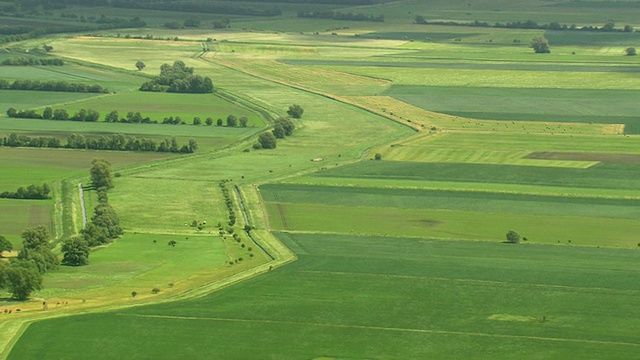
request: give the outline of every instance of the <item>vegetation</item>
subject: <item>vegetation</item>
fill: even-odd
[[[16,80],[12,82],[2,79],[0,79],[0,90],[15,90],[48,91],[68,92],[89,93],[108,93],[109,91],[98,84],[90,85],[83,83],[73,83],[62,81],[56,81],[48,80],[50,81],[30,80]]]
[[[535,53],[550,53],[549,42],[545,37],[541,36],[537,36],[532,39],[531,46],[534,50]]]
[[[193,68],[186,66],[184,62],[178,60],[171,65],[165,63],[160,68],[160,75],[153,80],[145,83],[140,87],[140,91],[166,92],[181,93],[212,93],[214,89],[211,78],[193,74]]]
[[[228,6],[257,12],[278,9],[282,16],[201,16],[220,2],[96,2],[97,7],[66,1],[2,3],[9,32],[19,30],[13,24],[74,25],[98,25],[99,17],[144,16],[149,26],[143,29],[93,31],[6,44],[0,57],[65,58],[65,67],[3,66],[0,71],[5,79],[99,83],[117,93],[91,94],[0,90],[0,104],[51,119],[96,111],[107,121],[48,121],[5,118],[0,123],[0,138],[44,144],[71,138],[81,149],[0,147],[0,189],[14,190],[25,184],[50,183],[52,200],[0,199],[2,233],[17,250],[23,229],[43,225],[52,233],[48,248],[67,265],[47,273],[43,289],[35,278],[26,297],[46,300],[15,302],[5,277],[0,277],[8,294],[0,302],[3,332],[0,337],[7,358],[85,358],[106,353],[98,344],[110,344],[109,356],[129,357],[246,358],[258,347],[265,358],[512,358],[516,353],[548,358],[636,358],[637,348],[637,274],[639,219],[640,126],[635,116],[639,91],[634,56],[623,56],[626,47],[639,43],[632,2],[497,2],[279,1],[234,2]],[[216,94],[137,92],[152,68],[160,68],[210,78],[216,83]],[[137,140],[162,137],[185,145],[190,137],[198,140],[198,156],[173,156],[168,153],[101,151],[109,142],[133,149]],[[297,12],[384,14],[384,23],[296,17]],[[91,186],[90,161],[99,156],[109,161],[114,188]],[[37,278],[47,256],[45,250],[21,261],[8,252],[0,266],[12,267],[24,260]],[[526,50],[535,36],[544,36],[554,47],[543,59]],[[504,246],[507,229],[516,229],[527,246]],[[286,112],[293,104],[304,105],[303,119]],[[191,14],[161,9],[166,6],[192,8]],[[147,122],[165,122],[189,126],[154,126]],[[261,152],[260,136],[274,149]],[[427,25],[412,24],[417,13]],[[251,338],[248,345],[236,345],[241,338]],[[167,61],[182,60],[175,70]],[[468,26],[475,20],[490,26]],[[138,60],[148,66],[136,72]],[[221,346],[202,348],[213,341]]]
[[[20,187],[17,191],[13,192],[3,191],[5,192],[0,193],[0,198],[23,199],[50,199],[51,187],[45,183],[41,185],[36,185],[32,184],[27,187]]]

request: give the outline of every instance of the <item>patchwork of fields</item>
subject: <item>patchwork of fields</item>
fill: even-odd
[[[640,123],[636,116],[640,69],[635,56],[623,56],[628,46],[640,46],[639,31],[572,31],[415,24],[416,15],[459,23],[527,21],[601,25],[615,17],[618,27],[636,25],[632,3],[495,1],[409,1],[360,6],[278,3],[283,14],[270,17],[229,14],[230,29],[211,29],[218,13],[198,28],[169,29],[162,24],[189,18],[192,14],[140,9],[99,8],[108,16],[142,16],[150,27],[53,36],[4,45],[0,60],[22,55],[62,58],[65,66],[0,66],[0,80],[58,80],[100,85],[109,89],[108,95],[0,90],[0,139],[12,134],[65,138],[74,133],[95,136],[119,134],[140,138],[198,140],[196,154],[0,147],[0,192],[43,182],[53,185],[51,200],[0,199],[0,230],[18,249],[23,229],[44,223],[56,236],[53,250],[60,254],[59,243],[82,228],[78,182],[88,184],[92,159],[108,159],[117,175],[108,196],[126,233],[114,243],[92,250],[89,266],[64,267],[46,274],[44,286],[23,303],[13,302],[3,290],[0,299],[1,359],[52,358],[324,359],[513,358],[634,359],[640,349],[637,303],[640,248]],[[10,118],[3,115],[9,107],[40,112],[46,107],[97,110],[100,114],[138,112],[155,120],[179,116],[185,125],[58,121]],[[162,64],[179,60],[213,80],[216,94],[141,93],[138,86],[157,74]],[[292,136],[278,140],[275,150],[255,149],[256,138],[294,103],[305,108]],[[383,22],[299,18],[296,13],[318,9],[386,16]],[[534,54],[528,44],[538,34],[550,39],[551,54]],[[229,115],[248,118],[247,127],[216,126]],[[213,126],[192,125],[193,117],[213,118]],[[506,244],[508,230],[519,232],[520,244]],[[84,192],[89,212],[97,203],[96,193]],[[73,7],[79,15],[90,16],[94,8]],[[41,48],[44,41],[55,49],[46,55]],[[261,1],[257,9],[270,9],[273,4]],[[225,195],[219,183],[225,183],[231,195]],[[137,71],[137,60],[147,66]]]

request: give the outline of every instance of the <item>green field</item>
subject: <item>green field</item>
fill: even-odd
[[[136,358],[185,357],[196,359],[219,358],[241,358],[248,354],[243,336],[250,333],[261,334],[251,339],[252,355],[267,359],[360,358],[484,358],[511,359],[517,351],[519,358],[573,358],[598,359],[614,354],[621,359],[634,358],[638,347],[635,298],[640,290],[636,283],[638,253],[623,250],[550,246],[523,246],[462,242],[442,242],[410,239],[327,235],[281,235],[282,240],[298,253],[299,260],[292,265],[203,298],[101,314],[79,316],[33,323],[8,359],[46,356],[63,356],[70,359],[83,358],[88,350],[98,358],[108,358],[116,352]],[[86,344],[82,349],[65,345],[69,336]],[[205,343],[212,346],[184,346]]]
[[[114,109],[124,118],[130,110],[159,121],[179,115],[186,125],[95,123],[0,118],[0,139],[11,133],[64,138],[74,132],[96,137],[110,134],[198,141],[199,150],[193,155],[0,147],[0,192],[44,181],[54,186],[54,198],[44,201],[0,200],[0,233],[19,246],[22,229],[44,222],[56,236],[53,246],[82,229],[78,183],[89,184],[89,169],[93,158],[107,158],[117,176],[108,197],[126,234],[113,243],[92,250],[88,266],[62,267],[45,275],[44,287],[24,302],[11,301],[5,288],[0,296],[0,358],[265,359],[635,359],[640,348],[637,301],[640,219],[640,121],[636,118],[640,68],[635,56],[624,56],[626,47],[640,47],[640,31],[621,31],[626,24],[640,29],[634,2],[573,1],[376,1],[371,5],[281,2],[210,2],[230,6],[283,10],[279,16],[264,16],[76,6],[1,17],[4,24],[67,22],[61,15],[141,17],[148,27],[55,35],[4,44],[0,57],[43,54],[43,43],[54,47],[47,55],[65,60],[65,67],[0,67],[0,79],[60,80],[101,84],[110,94],[0,91],[0,106],[42,111],[45,107],[98,110],[102,117]],[[217,94],[139,93],[139,86],[177,59],[212,80]],[[613,18],[616,31],[574,31],[414,24],[417,14],[430,21],[505,23],[519,21],[601,27]],[[258,134],[269,130],[293,103],[305,108],[292,136],[280,139],[272,150],[254,148]],[[384,22],[298,18],[298,11],[327,10],[384,17]],[[551,54],[535,54],[528,44],[538,34],[549,38]],[[245,129],[214,125],[232,114],[249,118]],[[166,28],[163,23],[202,20],[200,27]],[[84,200],[90,217],[98,195],[87,190]],[[516,230],[522,237],[518,245],[505,243],[508,230]],[[191,126],[195,117],[214,119],[213,126]],[[230,28],[214,29],[213,21],[227,18]],[[226,199],[219,182],[223,181],[230,194]],[[138,72],[135,62],[143,61],[147,66]]]

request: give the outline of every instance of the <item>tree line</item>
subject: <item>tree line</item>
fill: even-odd
[[[51,189],[49,185],[45,183],[42,185],[38,185],[32,184],[26,187],[20,187],[17,191],[13,192],[5,191],[0,194],[0,198],[23,199],[49,199],[50,197]]]
[[[64,61],[60,59],[52,58],[44,58],[22,57],[11,57],[13,58],[8,58],[4,60],[1,64],[5,66],[64,66]]]
[[[108,93],[107,89],[98,84],[90,85],[83,83],[73,83],[65,81],[61,81],[51,80],[47,81],[33,80],[14,80],[12,83],[4,79],[0,79],[0,90],[20,90],[43,91],[73,92],[86,93]]]
[[[62,263],[71,266],[78,266],[87,265],[89,261],[90,248],[106,244],[111,242],[124,233],[119,224],[119,218],[114,208],[109,204],[107,192],[114,187],[111,165],[107,160],[101,159],[94,159],[90,170],[91,186],[87,188],[97,191],[98,204],[94,209],[94,214],[83,230],[77,236],[72,236],[64,241],[61,248],[63,255]]]
[[[376,16],[359,13],[344,13],[336,11],[328,10],[322,10],[320,11],[299,11],[297,15],[300,18],[316,18],[327,19],[340,20],[359,21],[380,22],[384,22],[384,15],[381,14]]]
[[[518,21],[503,23],[497,22],[493,24],[476,20],[472,22],[444,21],[427,21],[424,16],[417,15],[414,21],[416,24],[431,25],[458,26],[474,27],[497,28],[520,29],[556,30],[557,31],[590,31],[613,32],[625,32],[629,33],[635,31],[632,25],[626,25],[622,28],[615,28],[615,22],[609,21],[600,27],[596,26],[583,26],[579,27],[574,24],[568,25],[555,22],[544,24],[539,24],[535,21],[530,20],[522,21]]]
[[[34,110],[18,110],[14,108],[9,108],[6,113],[9,118],[22,118],[52,120],[66,120],[88,122],[94,122],[99,121],[100,115],[98,112],[92,109],[81,109],[72,116],[70,116],[68,111],[64,109],[55,109],[47,107],[40,113]],[[126,116],[120,117],[118,110],[114,110],[105,115],[104,121],[110,123],[135,123],[183,125],[187,123],[179,116],[172,116],[166,117],[160,122],[157,120],[152,120],[149,116],[145,117],[139,112],[128,112]],[[226,127],[247,127],[248,122],[248,118],[244,116],[238,117],[230,113],[226,119]],[[203,125],[203,120],[197,116],[193,118],[192,125]],[[212,117],[207,117],[204,121],[205,125],[209,126],[213,125],[214,121]],[[216,126],[223,126],[224,122],[219,117],[216,122]]]
[[[150,81],[146,82],[140,87],[140,91],[162,92],[185,93],[212,93],[214,89],[211,78],[193,74],[194,70],[193,67],[187,67],[183,61],[175,61],[173,65],[165,64],[160,67],[160,75]]]
[[[12,42],[17,42],[32,39],[51,34],[55,34],[75,32],[81,32],[123,28],[142,28],[147,26],[144,21],[137,17],[130,20],[123,19],[106,23],[83,23],[72,25],[65,24],[64,26],[60,24],[43,26],[36,24],[32,26],[17,25],[15,26],[8,25],[3,27],[4,31],[12,33],[4,36],[0,36],[0,44]],[[0,15],[15,16],[15,14],[3,12]]]
[[[189,139],[188,143],[180,145],[177,141],[175,137],[165,139],[161,141],[157,141],[151,138],[137,138],[133,136],[126,136],[121,134],[105,135],[94,137],[89,137],[82,134],[72,134],[67,137],[66,144],[62,144],[59,138],[51,137],[32,137],[12,133],[7,137],[3,138],[2,142],[2,146],[15,147],[58,148],[100,150],[125,151],[156,152],[183,153],[192,153],[197,150],[198,145],[195,139]]]
[[[265,16],[265,17],[282,15],[282,11],[278,8],[262,9],[250,5],[244,6],[200,1],[190,2],[151,1],[139,0],[114,0],[110,2],[114,8],[127,8],[151,10],[172,11],[199,13],[239,15],[248,16]]]

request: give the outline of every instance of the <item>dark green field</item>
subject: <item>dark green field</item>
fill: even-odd
[[[235,287],[197,299],[93,315],[87,315],[33,323],[11,353],[8,359],[49,358],[84,359],[89,351],[97,359],[109,359],[114,354],[125,354],[132,358],[245,359],[313,359],[318,357],[394,359],[405,358],[478,358],[513,359],[515,352],[520,359],[563,358],[600,359],[615,354],[616,359],[633,359],[637,355],[639,338],[636,331],[636,319],[640,313],[635,303],[640,290],[637,282],[639,253],[635,251],[544,246],[515,246],[496,244],[327,235],[279,235],[299,255],[298,262]],[[83,347],[66,347],[69,336]],[[253,334],[249,345],[246,334]]]

